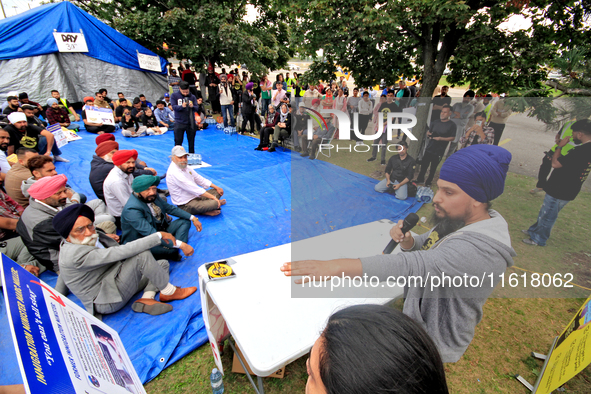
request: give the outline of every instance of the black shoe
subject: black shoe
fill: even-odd
[[[307,152],[303,152],[305,153],[301,153],[300,156],[303,157],[307,157],[311,155]]]
[[[297,152],[301,152],[303,150],[299,147],[300,146],[296,147],[293,149]]]
[[[386,164],[385,160],[382,160],[381,163],[381,165],[386,165]]]
[[[276,143],[273,143],[269,149],[268,152],[274,152],[276,151],[275,147],[276,149],[277,145]]]
[[[425,183],[425,187],[431,188],[432,184],[430,183]]]
[[[367,159],[367,162],[371,162],[376,160],[376,158],[374,157],[370,157],[372,158]]]
[[[257,146],[257,147],[253,149],[256,151],[262,151],[263,150],[261,146]]]

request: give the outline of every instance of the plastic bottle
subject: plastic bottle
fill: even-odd
[[[220,394],[224,393],[223,377],[220,371],[216,368],[215,367],[212,371],[210,378],[211,385],[212,391],[213,394]]]

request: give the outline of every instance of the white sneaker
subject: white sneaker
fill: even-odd
[[[361,141],[357,141],[356,144],[356,146],[363,145],[365,144]]]
[[[67,163],[70,161],[60,156],[54,156],[54,161],[57,162],[63,162]]]

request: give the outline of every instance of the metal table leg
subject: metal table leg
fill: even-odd
[[[244,370],[247,377],[252,385],[254,389],[257,394],[264,394],[264,390],[262,377],[258,376],[257,377],[258,388],[255,383],[239,353],[238,353],[234,344],[231,340],[228,340],[229,343],[234,352],[234,353],[237,357],[241,365]]]

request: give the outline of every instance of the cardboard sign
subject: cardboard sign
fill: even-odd
[[[159,56],[154,56],[143,54],[138,53],[137,52],[139,67],[143,69],[159,72],[162,72],[162,70]]]
[[[110,393],[146,393],[116,331],[97,319],[30,273],[3,254],[1,258],[3,286],[9,323],[26,392],[50,394],[55,393]]]
[[[591,351],[589,351],[589,345],[591,342],[591,297],[587,299],[558,339],[557,339],[546,364],[543,372],[534,389],[534,393],[539,394],[548,394],[561,386],[587,367],[591,362]]]
[[[114,117],[113,112],[110,108],[106,108],[92,107],[85,106],[85,110],[86,116],[87,121],[94,123],[100,123],[108,125],[115,125]]]
[[[63,132],[61,125],[58,123],[55,124],[47,127],[47,130],[51,132],[54,136],[55,140],[54,142],[57,146],[59,149],[68,143],[68,139],[67,135]]]
[[[59,52],[88,52],[88,47],[84,35],[81,33],[62,33],[54,32],[53,35],[56,43],[58,47]]]

